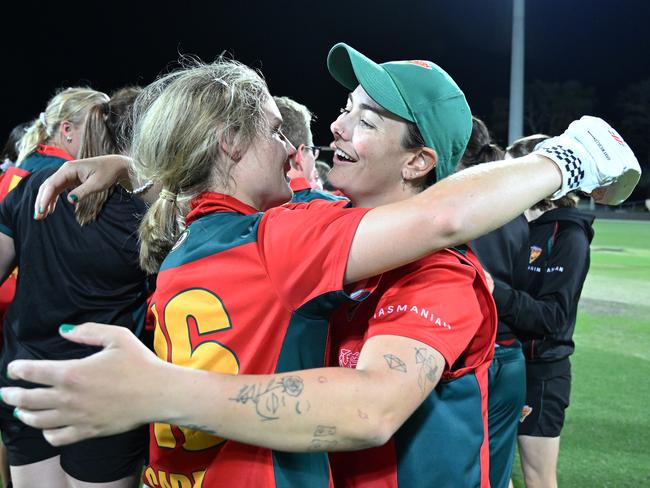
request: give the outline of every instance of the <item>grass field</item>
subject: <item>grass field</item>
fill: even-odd
[[[576,351],[572,358],[573,379],[570,405],[561,439],[558,481],[560,487],[650,487],[650,222],[596,220],[591,256],[591,266],[582,295],[575,333]],[[524,487],[517,459],[513,476],[516,487]]]

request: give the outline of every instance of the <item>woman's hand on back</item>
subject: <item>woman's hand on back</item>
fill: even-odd
[[[54,212],[59,195],[67,189],[71,189],[67,198],[70,203],[75,204],[82,200],[89,195],[105,190],[120,181],[127,178],[130,161],[128,157],[117,155],[107,155],[66,162],[52,175],[43,183],[39,189],[34,208],[34,216],[36,220],[41,220]]]

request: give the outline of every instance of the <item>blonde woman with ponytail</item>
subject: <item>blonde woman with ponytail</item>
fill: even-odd
[[[119,185],[93,195],[75,207],[62,204],[45,224],[33,220],[32,206],[40,185],[55,169],[45,168],[25,177],[0,204],[0,276],[15,266],[20,265],[20,278],[17,283],[15,299],[8,311],[5,322],[5,345],[0,365],[3,372],[11,358],[74,359],[92,354],[92,349],[60,339],[57,326],[61,323],[76,323],[80,320],[111,322],[140,335],[142,329],[147,296],[146,273],[139,268],[137,229],[145,209],[143,203]],[[142,428],[118,435],[83,442],[60,448],[50,446],[38,431],[25,425],[13,417],[11,408],[0,405],[0,426],[7,449],[13,484],[15,488],[41,486],[59,488],[94,487],[127,488],[136,486],[146,451],[146,429]],[[79,154],[89,157],[126,151],[121,132],[139,89],[125,89],[116,92],[108,102],[93,105],[87,111]],[[0,380],[1,385],[18,384],[3,376]]]
[[[278,206],[292,197],[285,175],[294,149],[282,135],[280,113],[259,74],[235,62],[221,59],[211,64],[196,64],[165,76],[145,89],[137,103],[132,158],[114,157],[68,163],[40,189],[35,206],[39,220],[52,213],[59,191],[82,183],[68,193],[68,201],[75,202],[126,177],[130,169],[137,182],[155,182],[147,196],[153,201],[140,227],[140,262],[147,271],[160,271],[150,309],[156,319],[155,348],[158,360],[126,331],[95,324],[61,327],[61,334],[73,342],[104,347],[102,352],[76,363],[17,361],[9,367],[8,376],[53,385],[47,389],[2,388],[3,400],[18,407],[14,414],[25,423],[44,430],[45,439],[56,445],[123,431],[151,421],[150,463],[143,475],[147,486],[328,487],[331,475],[325,451],[349,450],[382,445],[440,376],[444,360],[405,337],[390,344],[375,336],[372,367],[359,355],[357,369],[342,367],[322,368],[330,313],[345,301],[365,299],[379,274],[419,259],[436,250],[462,243],[505,223],[535,201],[560,189],[564,182],[556,162],[538,154],[449,177],[415,195],[373,208],[344,208],[345,202],[318,201]],[[373,173],[370,164],[382,152],[381,163],[404,163],[392,191],[409,186],[405,180],[421,182],[447,149],[402,144],[406,123],[375,104],[359,85],[332,127],[336,148],[337,184],[356,192]],[[371,114],[393,129],[378,145],[376,138],[386,134],[361,116]],[[383,409],[386,397],[403,400],[399,412]],[[471,126],[469,110],[446,112],[461,118]],[[416,60],[417,69],[432,69]]]
[[[60,91],[49,101],[46,108],[25,130],[17,144],[18,154],[16,164],[9,167],[0,177],[0,202],[28,173],[45,168],[58,168],[65,162],[80,157],[79,150],[82,143],[86,117],[92,107],[101,106],[108,101],[107,95],[88,88],[68,88]],[[7,297],[1,304],[3,310],[13,298],[17,274],[13,272],[1,286],[3,299]]]
[[[46,108],[26,131],[19,144],[19,151],[17,163],[19,167],[30,172],[48,167],[59,167],[64,161],[78,158],[87,115],[89,110],[94,106],[107,103],[109,99],[106,94],[88,88],[72,87],[58,92],[48,103]]]

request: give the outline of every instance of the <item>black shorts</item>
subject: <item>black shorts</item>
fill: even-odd
[[[59,456],[62,469],[73,478],[90,483],[104,483],[119,480],[140,471],[143,467],[147,446],[147,428],[143,427],[123,434],[87,440],[61,447],[54,447],[45,440],[41,431],[27,426],[12,416],[13,408],[3,404],[0,408],[0,425],[3,441],[7,448],[8,461],[11,466],[18,466],[30,464]]]
[[[521,416],[518,434],[539,437],[558,437],[563,427],[566,409],[569,405],[571,381],[571,367],[569,357],[558,361],[546,363],[526,363],[526,402]]]

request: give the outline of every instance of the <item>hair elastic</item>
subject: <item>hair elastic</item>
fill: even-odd
[[[177,194],[166,189],[162,189],[159,195],[159,198],[171,202],[176,202],[177,196]]]

